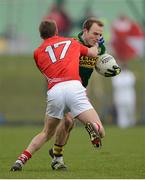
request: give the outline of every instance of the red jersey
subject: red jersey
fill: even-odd
[[[37,66],[42,73],[47,79],[48,83],[48,87],[49,89],[57,83],[70,80],[80,80],[79,71],[79,59],[80,55],[87,55],[88,51],[88,48],[79,43],[78,41],[72,38],[66,38],[58,36],[53,36],[53,37],[46,39],[34,52],[34,58]]]

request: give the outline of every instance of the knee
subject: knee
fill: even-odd
[[[65,130],[70,131],[72,130],[70,129],[72,129],[74,125],[74,121],[72,117],[68,116],[65,116],[65,121],[64,122],[65,126]]]

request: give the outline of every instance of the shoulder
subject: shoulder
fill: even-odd
[[[78,39],[76,38],[70,38],[73,39],[73,40],[78,42]]]
[[[79,43],[77,39],[75,38],[67,38],[73,42]]]

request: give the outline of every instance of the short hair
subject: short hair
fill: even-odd
[[[57,26],[55,22],[56,21],[50,20],[44,20],[46,21],[42,21],[39,26],[39,29],[40,35],[42,39],[46,39],[51,37],[55,35],[57,30]]]
[[[85,21],[83,24],[83,29],[85,29],[89,30],[94,23],[95,23],[101,27],[105,27],[104,26],[103,22],[95,18],[91,17],[92,18],[89,18],[86,20]]]

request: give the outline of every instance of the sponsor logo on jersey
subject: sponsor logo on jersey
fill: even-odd
[[[93,68],[94,68],[97,61],[98,57],[91,57],[85,56],[81,56],[80,59],[80,64],[79,62],[80,66],[80,67]]]

